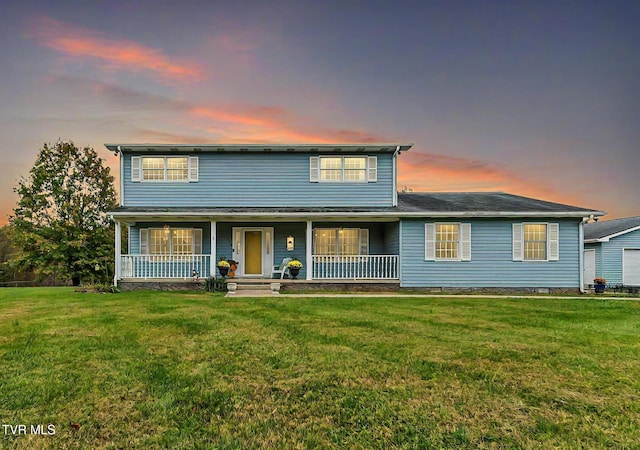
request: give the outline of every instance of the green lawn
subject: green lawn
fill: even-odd
[[[0,288],[0,422],[5,425],[55,425],[55,435],[15,435],[0,427],[0,447],[25,449],[42,448],[463,448],[636,447],[640,444],[640,302],[623,300],[414,298],[223,298],[219,294],[154,292],[113,294],[78,293],[66,288]]]

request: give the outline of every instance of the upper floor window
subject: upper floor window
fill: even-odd
[[[186,156],[182,157],[164,156],[143,157],[137,156],[131,156],[131,178],[133,182],[148,181],[171,182],[189,182],[198,181],[198,157]]]
[[[310,182],[343,183],[364,183],[377,181],[377,156],[312,156],[310,159]]]

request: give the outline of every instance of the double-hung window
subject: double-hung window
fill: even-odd
[[[377,156],[312,156],[310,159],[310,181],[324,183],[364,183],[377,181]]]
[[[559,223],[514,223],[512,227],[513,229],[513,260],[518,261],[554,261],[559,259]]]
[[[314,230],[314,241],[313,246],[315,255],[334,256],[348,256],[369,255],[369,236],[368,229],[351,228],[318,228]]]
[[[184,255],[198,255],[202,253],[202,229],[193,228],[175,228],[165,227],[163,228],[150,228],[140,229],[140,254],[147,255],[161,255],[165,256]]]
[[[131,180],[134,182],[193,182],[198,181],[198,156],[131,156]]]
[[[425,223],[425,260],[436,261],[467,261],[471,260],[471,224],[467,223]]]

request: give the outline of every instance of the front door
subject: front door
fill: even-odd
[[[244,230],[244,240],[245,244],[244,249],[244,268],[245,266],[244,275],[255,275],[260,276],[263,272],[263,263],[262,259],[263,253],[263,234],[262,230]]]
[[[232,233],[233,239],[232,258],[239,263],[235,276],[260,277],[270,277],[273,266],[274,227],[262,227],[256,226],[254,227],[232,227]]]
[[[596,276],[596,251],[592,249],[584,250],[584,274],[583,281],[585,285],[589,285],[594,283],[594,279]]]

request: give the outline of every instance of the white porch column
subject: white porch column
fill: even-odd
[[[116,220],[115,223],[115,261],[114,286],[117,286],[118,281],[121,277],[121,223]]]
[[[312,280],[312,273],[313,269],[312,256],[313,240],[312,223],[310,220],[306,222],[306,262],[307,266],[306,275],[306,280]]]
[[[210,277],[215,277],[216,261],[216,247],[217,239],[216,241],[217,229],[217,221],[211,221],[210,234],[210,246],[211,252],[210,250],[211,255],[210,268]]]

